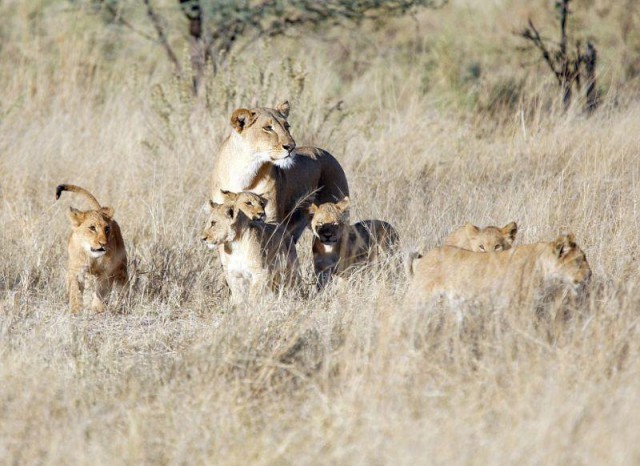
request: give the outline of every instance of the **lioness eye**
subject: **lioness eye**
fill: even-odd
[[[95,232],[97,231],[95,225],[94,227],[93,225],[89,227],[90,230],[94,232]]]
[[[266,132],[270,132],[273,131],[273,127],[270,125],[266,125],[268,126],[264,126],[263,128]]]
[[[501,245],[496,245],[494,248],[495,251],[498,251],[502,249]]]

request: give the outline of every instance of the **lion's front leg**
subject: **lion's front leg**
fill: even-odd
[[[97,278],[96,283],[92,304],[92,308],[95,312],[100,313],[105,312],[105,303],[107,300],[111,291],[112,284],[112,280],[105,278]]]
[[[67,276],[67,286],[69,301],[70,313],[75,314],[80,313],[83,303],[83,295],[85,279],[84,275],[80,272],[76,273],[70,271]]]

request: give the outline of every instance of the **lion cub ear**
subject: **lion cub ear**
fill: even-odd
[[[77,209],[70,207],[70,209],[67,215],[72,225],[77,226],[81,225],[84,220],[86,217],[86,213]]]
[[[345,196],[342,200],[337,203],[336,202],[336,206],[340,211],[344,211],[343,212],[349,208],[350,204],[350,198],[347,196]]]
[[[220,190],[223,195],[225,199],[225,201],[235,202],[236,201],[238,197],[238,193],[230,192],[232,191],[222,190],[223,189]]]
[[[474,234],[479,232],[480,230],[480,228],[470,223],[466,223],[464,227],[467,231]]]
[[[561,258],[567,255],[572,249],[576,247],[575,239],[574,235],[570,233],[571,234],[561,235],[554,241],[554,252],[557,257]]]
[[[277,111],[285,117],[283,118],[288,118],[290,109],[290,105],[287,99],[285,101],[279,104],[275,107],[276,111]]]
[[[103,216],[109,219],[112,219],[114,214],[114,209],[111,207],[101,207],[100,212]]]
[[[318,210],[318,206],[314,203],[312,203],[308,208],[308,210],[309,214],[313,216]]]
[[[518,229],[516,222],[510,222],[510,223],[504,226],[501,230],[502,234],[512,242],[514,242]]]
[[[212,200],[209,200],[209,205],[211,209],[215,209],[220,206],[223,205],[217,203]]]
[[[232,115],[230,120],[231,124],[238,133],[241,133],[245,129],[252,125],[256,119],[256,113],[244,108],[240,108],[235,110]]]

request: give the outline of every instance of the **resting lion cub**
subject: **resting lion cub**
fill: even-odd
[[[349,194],[347,179],[339,162],[327,151],[313,147],[298,147],[291,134],[288,119],[290,107],[286,101],[273,108],[260,107],[248,109],[244,108],[236,109],[230,119],[232,131],[222,144],[215,165],[212,181],[212,199],[219,204],[223,202],[222,190],[238,192],[249,191],[259,194],[267,199],[266,220],[271,223],[283,223],[296,242],[310,221],[306,212],[311,202],[336,202]]]
[[[518,246],[506,251],[487,253],[474,252],[448,246],[437,248],[424,255],[411,258],[408,268],[412,276],[406,299],[421,302],[432,300],[440,296],[456,299],[496,299],[503,303],[511,304],[537,298],[550,285],[561,284],[575,292],[590,278],[591,270],[584,253],[575,242],[574,235],[561,235],[555,241]]]
[[[354,266],[362,265],[374,261],[383,254],[392,254],[398,245],[399,237],[395,229],[389,223],[378,220],[368,220],[359,222],[353,225],[349,224],[349,198],[346,197],[337,203],[324,203],[319,206],[315,204],[311,205],[309,211],[312,217],[311,225],[314,238],[313,247],[314,269],[318,282],[319,289],[325,286],[333,275],[342,275]]]
[[[72,231],[68,241],[68,258],[67,285],[71,313],[78,313],[82,306],[82,297],[87,275],[95,277],[96,282],[92,305],[93,309],[98,312],[104,311],[105,306],[104,302],[111,290],[113,284],[124,286],[128,280],[127,267],[127,257],[124,243],[119,225],[113,218],[114,209],[110,207],[102,207],[91,193],[80,187],[63,183],[56,188],[56,199],[59,199],[62,192],[67,191],[78,193],[85,197],[91,205],[92,209],[87,211],[81,211],[71,207],[68,215],[72,225]]]
[[[210,201],[211,213],[201,239],[205,242],[210,249],[219,249],[226,279],[231,290],[233,303],[238,303],[256,296],[264,290],[280,291],[283,286],[298,285],[299,269],[294,241],[284,228],[258,221],[252,221],[238,201],[243,198],[243,194],[226,193],[222,204]]]
[[[517,225],[514,221],[502,227],[489,226],[481,228],[468,223],[449,234],[444,240],[444,245],[456,247],[476,252],[490,252],[506,250],[511,248],[515,239],[517,232]]]

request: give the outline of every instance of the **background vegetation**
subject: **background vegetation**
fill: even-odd
[[[552,2],[538,0],[452,1],[442,9],[415,11],[400,18],[307,30],[275,38],[261,37],[234,51],[216,71],[206,67],[203,91],[195,98],[190,79],[178,80],[141,1],[120,3],[127,27],[97,2],[9,1],[0,3],[0,330],[0,457],[3,463],[74,463],[355,464],[473,463],[534,464],[639,464],[640,352],[638,268],[640,176],[640,5],[633,1],[574,0],[569,25],[571,33],[598,46],[600,109],[588,118],[579,97],[565,113],[556,81],[518,34],[530,16],[548,37],[557,31]],[[563,322],[535,314],[534,309],[464,309],[462,315],[436,309],[412,309],[403,305],[404,278],[386,269],[370,270],[308,302],[265,300],[245,309],[232,309],[221,286],[216,258],[197,240],[205,219],[210,174],[219,144],[229,131],[228,117],[236,106],[267,105],[290,99],[292,132],[298,143],[325,147],[338,157],[350,178],[355,219],[382,218],[396,225],[405,247],[433,247],[449,231],[468,220],[480,225],[519,222],[519,243],[548,240],[561,231],[574,231],[594,270],[591,296]],[[75,317],[67,314],[64,287],[68,206],[85,207],[71,196],[54,203],[54,187],[61,182],[77,183],[91,190],[103,204],[115,206],[135,275],[132,297],[121,299],[120,312]],[[175,1],[152,2],[185,74],[191,67],[187,21]],[[311,267],[309,237],[299,247],[308,280]]]

